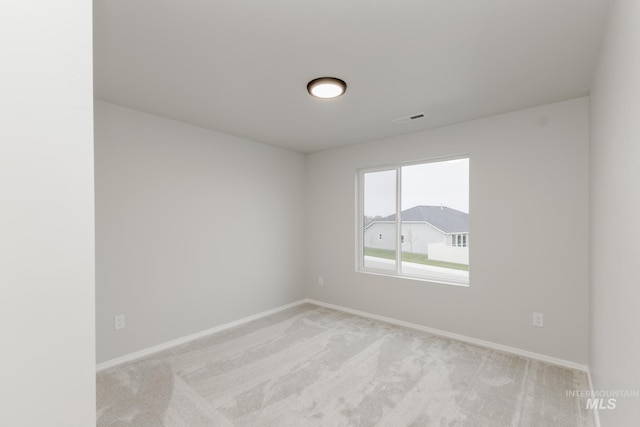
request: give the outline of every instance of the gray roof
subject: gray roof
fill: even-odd
[[[417,222],[426,222],[437,228],[447,234],[456,233],[465,233],[469,232],[469,225],[468,214],[445,206],[416,206],[401,212],[401,217],[402,221]],[[396,215],[394,214],[384,218],[372,221],[371,223],[380,222],[395,222]]]

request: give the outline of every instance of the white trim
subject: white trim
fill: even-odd
[[[306,302],[316,305],[352,314],[377,320],[396,325],[410,328],[449,338],[484,347],[540,361],[563,367],[582,371],[588,373],[588,366],[565,360],[532,352],[525,350],[457,334],[391,318],[345,307],[307,298]]]
[[[288,304],[253,315],[236,320],[199,332],[173,340],[129,354],[101,363],[96,365],[96,371],[101,371],[119,365],[152,355],[153,354],[188,342],[255,320],[271,315],[298,305],[304,304],[307,301],[303,299],[292,303]]]
[[[395,222],[396,226],[395,239],[396,243],[395,248],[396,254],[396,268],[395,272],[397,276],[403,275],[402,268],[402,216],[402,201],[401,203],[402,195],[402,167],[398,166],[396,168],[396,205]],[[363,245],[363,252],[365,251],[364,242],[364,236],[360,243]],[[360,216],[364,216],[364,211],[363,211]],[[364,259],[363,261],[363,268],[364,266]]]
[[[590,371],[590,370],[587,366],[586,374],[587,373],[588,382],[590,393],[591,391],[591,396],[595,396],[594,388]],[[596,405],[593,409],[595,423],[595,427],[601,427],[599,416],[598,405]]]
[[[590,388],[593,392],[593,384],[588,366],[565,360],[495,343],[445,331],[413,323],[374,314],[367,312],[307,298],[224,324],[196,333],[170,341],[113,359],[96,365],[96,370],[101,371],[125,363],[142,358],[167,349],[255,320],[268,316],[304,303],[308,303],[348,313],[418,330],[488,348],[513,354],[568,368],[582,371],[587,373]],[[596,410],[596,427],[599,427],[599,418]]]
[[[453,233],[447,233],[427,221],[401,221],[402,195],[402,169],[408,166],[432,164],[456,160],[472,160],[469,153],[449,156],[438,157],[426,160],[396,163],[391,165],[384,165],[368,168],[361,168],[357,170],[357,188],[356,203],[357,208],[356,217],[356,272],[370,272],[391,277],[403,277],[414,278],[415,276],[405,274],[402,270],[402,223],[424,223],[446,236]],[[395,171],[396,184],[395,195],[396,209],[394,221],[373,221],[365,227],[364,222],[364,176],[369,173],[389,172]],[[396,242],[395,249],[395,271],[365,267],[364,262],[364,241],[365,233],[369,227],[376,223],[388,223],[396,225],[395,238]],[[425,276],[426,281],[446,284],[450,282],[464,286],[469,286],[469,280],[461,283],[454,277],[449,280],[430,280],[430,276]],[[469,235],[469,231],[462,233],[456,233]]]
[[[357,169],[357,172],[377,172],[395,169],[397,167],[403,167],[423,164],[434,163],[471,158],[470,152],[463,152],[458,154],[438,156],[420,159],[419,160],[403,161],[386,164],[380,164],[376,166],[368,167],[362,167]]]
[[[369,274],[378,276],[382,276],[400,279],[405,280],[411,280],[427,282],[431,283],[440,284],[450,285],[468,288],[470,287],[469,283],[464,283],[454,282],[443,280],[433,279],[423,276],[399,275],[392,275],[388,274],[388,270],[382,270],[374,269],[369,267],[367,270],[360,271],[358,270],[355,272],[358,274]]]

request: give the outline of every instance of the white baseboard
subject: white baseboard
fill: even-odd
[[[594,388],[591,375],[590,370],[591,369],[587,368],[587,374],[589,389],[591,396],[595,396],[594,389]],[[595,423],[595,427],[601,427],[599,416],[598,405],[596,405],[593,410],[594,414]]]
[[[259,319],[302,304],[308,303],[360,316],[441,336],[484,347],[560,366],[586,372],[590,391],[593,393],[594,389],[589,367],[581,364],[516,348],[445,331],[432,328],[359,310],[349,308],[312,299],[304,299],[237,320],[202,331],[107,361],[96,365],[96,371],[101,371],[119,365],[149,356],[153,354],[215,333]],[[594,410],[595,426],[600,427],[599,413],[596,407]]]
[[[366,312],[307,298],[306,302],[317,305],[348,313],[381,321],[392,324],[426,332],[432,334],[454,339],[468,343],[496,350],[540,361],[572,369],[588,372],[588,366],[569,361],[524,350],[517,348],[491,342],[428,327]]]
[[[173,347],[240,325],[271,315],[306,302],[306,300],[300,300],[295,302],[288,304],[234,321],[227,323],[196,333],[173,340],[110,360],[96,365],[96,371],[100,371],[122,364],[136,360]]]
[[[312,299],[304,299],[253,315],[170,341],[116,358],[96,365],[96,370],[101,371],[125,363],[139,359],[170,348],[258,319],[265,317],[304,303],[308,303],[396,325],[410,328],[488,348],[549,363],[568,368],[587,372],[591,389],[593,389],[588,366],[569,361],[487,341],[424,326],[367,312],[328,303]]]

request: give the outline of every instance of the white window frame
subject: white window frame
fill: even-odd
[[[401,238],[397,237],[402,235],[401,208],[402,168],[408,166],[448,161],[460,159],[471,159],[470,154],[462,154],[454,156],[433,158],[432,159],[359,169],[356,176],[357,188],[356,217],[356,225],[357,229],[356,238],[356,272],[394,277],[436,283],[468,287],[470,283],[470,277],[471,269],[469,266],[469,274],[466,279],[460,278],[453,275],[445,280],[407,274],[402,272],[402,247]],[[365,267],[364,262],[364,175],[367,173],[372,173],[385,171],[396,170],[396,264],[396,270],[377,269],[369,267]]]
[[[468,233],[455,233],[451,235],[451,246],[458,247],[468,247]]]

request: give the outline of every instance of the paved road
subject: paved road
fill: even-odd
[[[438,281],[451,282],[453,277],[454,282],[468,284],[469,272],[465,271],[446,268],[406,262],[402,262],[402,270],[403,274],[427,278]],[[391,260],[368,256],[364,256],[364,267],[385,270],[395,271],[395,261]]]

